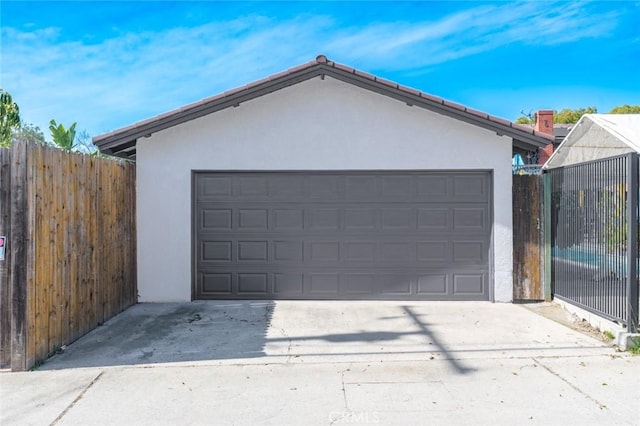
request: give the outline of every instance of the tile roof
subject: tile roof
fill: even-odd
[[[327,75],[345,82],[403,101],[410,105],[415,105],[472,124],[495,131],[499,134],[512,137],[515,145],[525,149],[533,149],[544,146],[554,139],[550,136],[526,126],[517,124],[417,90],[396,83],[329,60],[325,55],[319,55],[315,60],[289,69],[243,86],[187,105],[182,107],[93,138],[94,142],[101,152],[135,159],[135,146],[137,139],[168,128],[247,101],[315,77]]]

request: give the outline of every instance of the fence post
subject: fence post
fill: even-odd
[[[10,149],[2,148],[0,151],[0,236],[6,237],[5,247],[4,248],[5,256],[4,260],[0,260],[0,369],[10,368],[11,364],[11,315],[10,264],[11,254],[9,250],[11,242],[10,227],[11,197],[11,153]]]
[[[544,246],[543,251],[543,271],[544,299],[548,302],[552,300],[552,284],[551,243],[552,235],[551,212],[551,173],[545,172],[543,176],[543,242]]]
[[[27,369],[27,332],[28,328],[27,315],[27,193],[27,143],[20,141],[13,143],[12,152],[11,177],[11,240],[10,284],[12,295],[11,324],[11,370],[16,371],[23,371]]]
[[[638,180],[639,174],[639,157],[637,153],[632,153],[628,155],[627,178],[627,222],[628,224],[627,247],[627,331],[634,334],[638,328],[638,309],[639,305],[638,280],[638,270],[637,266],[638,256],[638,201],[639,184]]]

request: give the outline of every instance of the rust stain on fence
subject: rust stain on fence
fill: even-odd
[[[0,166],[11,169],[11,180],[3,171],[0,183],[0,232],[11,233],[7,254],[10,259],[14,248],[19,247],[25,252],[24,269],[0,266],[0,303],[2,366],[24,371],[136,302],[137,298],[135,220],[135,165],[131,163],[66,152],[55,148],[18,142],[10,149],[0,149]],[[15,205],[11,200],[17,197],[16,191],[22,184],[25,189],[24,212],[10,211],[7,218],[7,207]],[[22,232],[25,237],[19,241],[14,237]],[[15,300],[18,294],[24,294],[25,300]],[[15,325],[24,318],[24,327]],[[15,158],[26,158],[18,163]],[[24,174],[24,183],[19,181]],[[9,339],[12,347],[6,346]]]

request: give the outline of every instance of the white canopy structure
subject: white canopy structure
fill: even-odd
[[[640,114],[584,114],[545,164],[542,169],[551,169],[624,154],[631,152],[640,152]]]

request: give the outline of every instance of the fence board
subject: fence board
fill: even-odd
[[[27,161],[26,146],[19,144],[12,149],[11,182],[11,203],[10,232],[12,237],[11,252],[10,276],[11,284],[11,369],[16,370],[24,370],[28,368],[28,351],[27,332],[28,328],[27,293],[27,284],[26,277],[28,256],[26,243],[27,239],[28,216],[26,215],[27,201]]]
[[[131,163],[70,153],[53,148],[20,142],[10,150],[0,150],[0,233],[11,227],[12,238],[7,255],[11,258],[11,268],[0,262],[0,350],[0,364],[24,371],[136,302],[137,296],[135,258],[135,166]]]
[[[543,246],[542,241],[542,216],[543,178],[539,175],[513,175],[513,275],[514,287],[513,300],[518,301],[531,301],[544,300],[544,287],[542,277]]]
[[[9,227],[11,211],[11,188],[10,152],[8,149],[0,148],[0,236],[6,236],[5,260],[0,260],[0,369],[10,368],[11,364],[11,310],[9,309],[11,304],[11,297],[9,275],[10,253],[7,249],[12,242]]]

